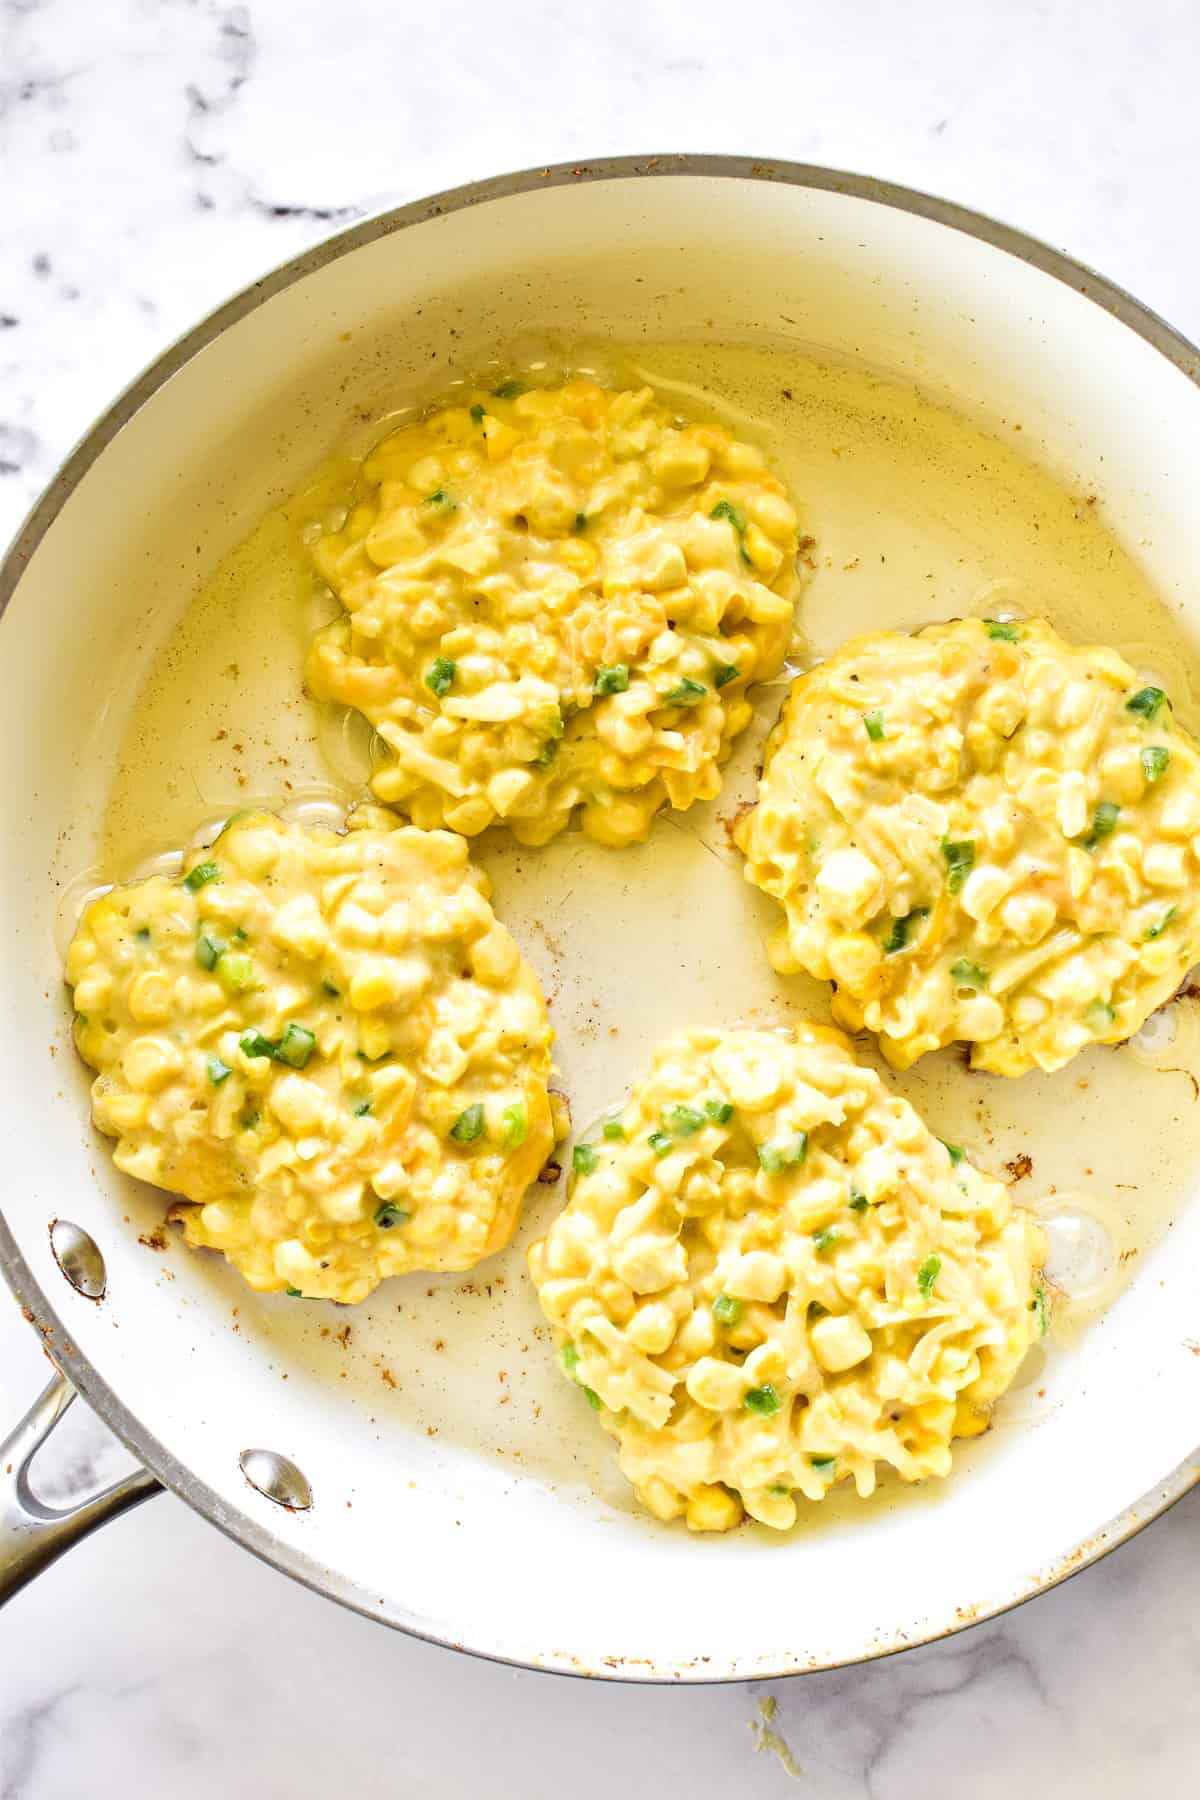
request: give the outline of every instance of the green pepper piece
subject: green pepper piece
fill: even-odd
[[[970,840],[953,842],[943,839],[941,847],[943,856],[947,866],[947,888],[949,893],[956,894],[960,892],[975,863],[975,843]]]
[[[525,1142],[528,1130],[528,1119],[526,1106],[524,1100],[519,1100],[505,1107],[501,1114],[501,1142],[505,1148],[515,1149]]]
[[[894,918],[882,947],[885,954],[894,954],[908,947],[911,932],[916,925],[927,916],[928,908],[916,908],[903,916]]]
[[[708,690],[705,685],[686,676],[664,696],[664,703],[685,706],[697,705],[708,696]]]
[[[1164,690],[1156,686],[1148,685],[1135,692],[1126,702],[1126,710],[1148,721],[1153,719],[1164,704],[1169,704],[1168,698]]]
[[[483,1103],[477,1102],[470,1105],[459,1114],[450,1128],[450,1135],[455,1141],[466,1144],[475,1142],[483,1135],[485,1122]]]
[[[744,1408],[762,1417],[770,1417],[779,1411],[782,1402],[773,1383],[766,1382],[748,1390],[744,1397]]]
[[[218,865],[211,861],[203,861],[195,866],[183,879],[183,885],[190,891],[194,893],[204,886],[221,880],[221,872]]]
[[[290,1020],[273,1054],[276,1060],[298,1070],[306,1066],[316,1047],[315,1035],[309,1028]]]
[[[409,1222],[412,1215],[391,1201],[385,1201],[374,1213],[374,1223],[379,1229],[389,1230]]]
[[[1113,834],[1121,809],[1117,803],[1103,801],[1098,803],[1094,813],[1091,832],[1085,840],[1085,848],[1093,850],[1105,839]]]
[[[218,956],[214,972],[226,991],[232,993],[248,992],[258,984],[253,959],[245,954],[225,951]]]
[[[664,1129],[679,1137],[688,1137],[694,1135],[705,1127],[706,1119],[702,1112],[680,1101],[663,1108],[660,1114],[660,1120]]]
[[[425,684],[439,700],[449,691],[456,677],[457,667],[455,661],[438,656],[425,675]]]
[[[808,1146],[807,1132],[801,1131],[789,1139],[774,1139],[758,1144],[758,1160],[762,1169],[769,1173],[777,1173],[790,1166],[797,1166],[804,1162]]]

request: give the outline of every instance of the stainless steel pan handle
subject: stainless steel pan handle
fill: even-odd
[[[111,1519],[162,1490],[160,1482],[147,1470],[140,1470],[92,1496],[60,1508],[52,1508],[34,1496],[27,1477],[35,1455],[77,1395],[67,1378],[57,1374],[0,1447],[0,1606],[80,1539]]]

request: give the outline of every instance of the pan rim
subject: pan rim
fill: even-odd
[[[344,255],[403,229],[482,204],[548,188],[612,181],[692,177],[772,182],[871,202],[945,226],[1015,257],[1078,292],[1144,340],[1194,384],[1200,385],[1200,349],[1122,287],[1062,251],[975,209],[874,177],[805,163],[734,155],[673,153],[625,156],[534,167],[462,185],[413,202],[374,212],[309,246],[247,285],[176,338],[127,385],[77,442],[31,507],[0,563],[0,616],[5,611],[25,568],[76,487],[134,414],[201,350],[272,297]],[[236,1512],[144,1427],[82,1353],[38,1284],[0,1210],[0,1270],[51,1359],[120,1441],[168,1488],[232,1540],[319,1595],[415,1638],[511,1667],[606,1680],[683,1685],[765,1680],[852,1666],[936,1641],[997,1617],[1091,1566],[1142,1530],[1200,1482],[1200,1453],[1186,1460],[1139,1500],[1003,1600],[938,1627],[867,1647],[861,1655],[727,1673],[698,1662],[653,1669],[616,1660],[585,1667],[563,1650],[537,1657],[484,1650],[388,1614],[355,1583],[281,1540],[245,1513]]]

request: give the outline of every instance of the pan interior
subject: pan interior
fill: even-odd
[[[1200,726],[1187,551],[1175,517],[1185,460],[1200,447],[1200,406],[1176,370],[1080,296],[968,237],[846,197],[699,179],[526,194],[363,245],[251,312],[155,396],[90,470],[33,559],[4,627],[23,686],[12,707],[8,829],[23,847],[4,901],[17,942],[19,1028],[4,1052],[19,1176],[5,1209],[26,1258],[83,1349],[138,1422],[210,1490],[209,1510],[381,1616],[471,1647],[555,1666],[704,1676],[819,1665],[937,1632],[1015,1596],[1173,1468],[1192,1448],[1199,1359],[1185,1348],[1199,1260],[1194,1184],[1200,1016],[1186,997],[1129,1047],[1090,1052],[1055,1077],[973,1078],[949,1052],[894,1080],[939,1131],[997,1170],[1033,1159],[1014,1195],[1088,1231],[1096,1248],[1045,1352],[1036,1352],[988,1437],[959,1451],[950,1482],[815,1508],[790,1539],[752,1530],[704,1541],[639,1517],[580,1396],[557,1375],[524,1268],[524,1248],[562,1202],[561,1188],[535,1189],[513,1248],[464,1277],[406,1277],[354,1310],[254,1297],[223,1264],[160,1241],[161,1196],[118,1177],[86,1125],[86,1081],[71,1049],[55,949],[88,887],[131,871],[252,799],[318,814],[363,792],[366,734],[300,696],[302,646],[320,610],[302,532],[340,504],[352,468],[333,448],[363,449],[395,418],[481,367],[592,368],[602,379],[649,381],[686,411],[712,411],[765,447],[786,477],[814,543],[796,662],[807,664],[853,633],[973,613],[1046,614],[1067,636],[1111,642],[1170,691],[1184,724]],[[658,821],[648,844],[614,855],[570,834],[538,852],[482,841],[497,904],[546,984],[577,1126],[618,1100],[664,1032],[688,1024],[829,1016],[820,984],[774,976],[761,949],[772,908],[745,884],[727,834],[784,691],[768,687],[716,803]],[[110,1266],[110,1297],[97,1309],[69,1294],[47,1258],[46,1225],[59,1212],[94,1231]],[[279,1514],[241,1482],[236,1457],[249,1444],[286,1451],[315,1488],[311,1514]]]

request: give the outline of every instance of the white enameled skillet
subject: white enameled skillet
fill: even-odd
[[[144,669],[202,574],[384,394],[533,327],[553,336],[766,341],[871,364],[985,420],[1020,416],[1029,453],[1104,493],[1108,524],[1200,634],[1193,513],[1200,438],[1197,351],[1137,301],[1057,252],[967,210],[868,178],[737,158],[661,157],[538,170],[467,187],[354,224],[236,296],[163,355],[91,429],[31,513],[2,569],[5,1023],[2,1049],[5,1146],[0,1265],[60,1374],[0,1455],[0,1592],[14,1590],[82,1533],[166,1485],[242,1545],[319,1592],[404,1631],[520,1665],[632,1679],[711,1680],[774,1675],[862,1660],[949,1633],[1038,1593],[1131,1535],[1200,1476],[1200,1206],[1186,1205],[1103,1320],[1045,1369],[1046,1403],[1030,1429],[999,1429],[969,1449],[955,1478],[912,1500],[830,1512],[782,1542],[752,1530],[704,1541],[638,1516],[611,1479],[611,1451],[564,1409],[517,1250],[470,1282],[393,1282],[356,1316],[256,1300],[215,1261],[139,1244],[161,1215],[161,1198],[118,1177],[87,1125],[85,1073],[74,1062],[52,924],[64,869],[87,867],[125,719]],[[586,866],[562,917],[568,986],[617,958],[631,991],[656,995],[663,1030],[717,998],[693,992],[672,946],[701,918],[719,966],[741,883],[683,833],[658,831],[631,882],[618,857]],[[31,1498],[26,1463],[76,1390],[126,1443],[146,1470],[101,1498],[53,1515]],[[565,1063],[599,1080],[583,1014],[557,1016]],[[535,853],[505,891],[509,918],[547,903]],[[538,1399],[506,1439],[496,1426],[498,1372]],[[1112,1126],[1136,1145],[1137,1118]]]

